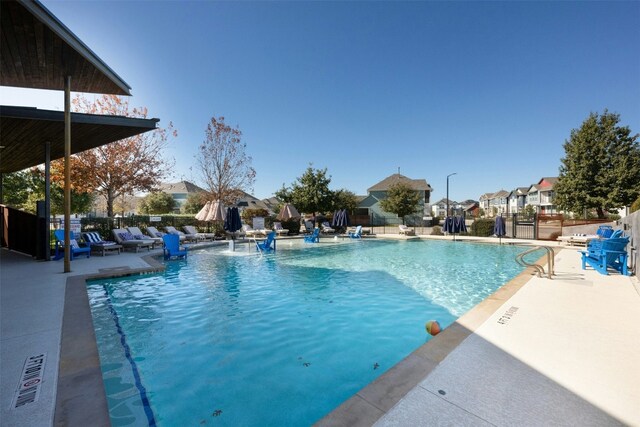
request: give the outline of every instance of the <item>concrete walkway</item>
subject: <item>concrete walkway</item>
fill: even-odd
[[[448,351],[434,358],[429,351],[413,354],[409,358],[419,370],[404,370],[404,375],[413,375],[413,386],[401,393],[393,403],[380,404],[364,390],[322,421],[326,425],[425,425],[429,424],[472,425],[492,424],[497,425],[611,425],[616,423],[640,426],[640,368],[637,356],[640,352],[640,298],[636,279],[617,275],[603,276],[593,271],[580,271],[579,255],[575,249],[564,249],[556,258],[557,277],[553,281],[527,276],[522,286],[489,309],[481,304],[430,342],[443,341],[463,329],[467,331],[464,338]],[[1,324],[0,373],[0,424],[10,426],[52,426],[54,416],[66,278],[112,269],[149,267],[142,258],[147,252],[79,258],[71,262],[72,273],[64,275],[62,261],[39,262],[15,253],[0,250],[0,320]],[[15,399],[27,358],[45,354],[42,381],[36,400],[15,408]],[[357,405],[347,418],[340,416],[356,399],[375,409],[374,418],[360,417]],[[403,369],[394,368],[374,383],[380,384],[391,379],[387,389],[403,390],[393,373]],[[479,322],[478,309],[487,315]],[[389,398],[394,392],[386,392],[380,399]],[[426,359],[429,369],[420,371]]]

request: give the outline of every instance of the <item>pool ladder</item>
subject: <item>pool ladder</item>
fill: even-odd
[[[542,249],[546,250],[547,256],[547,262],[548,270],[546,274],[550,280],[554,274],[554,252],[551,247],[543,246],[536,246],[517,255],[515,259],[518,264],[524,267],[533,267],[536,271],[538,277],[542,277],[545,273],[544,268],[538,264],[530,263],[524,260],[524,256],[528,254],[536,251]]]

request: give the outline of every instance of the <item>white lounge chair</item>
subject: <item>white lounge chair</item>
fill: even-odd
[[[241,232],[250,237],[254,237],[259,234],[262,234],[262,232],[258,230],[254,230],[249,224],[243,224],[241,230]]]
[[[335,233],[335,229],[331,228],[331,227],[328,221],[324,221],[321,225],[321,231],[326,234]]]
[[[137,227],[127,227],[127,229],[134,237],[135,238],[139,240],[141,239],[152,240],[154,241],[155,245],[160,246],[163,244],[162,238],[160,237],[153,237],[145,234]]]
[[[281,234],[287,235],[289,231],[290,230],[286,229],[283,228],[281,223],[279,222],[274,222],[274,223],[273,227],[277,234],[278,235],[283,235]]]
[[[187,240],[192,241],[196,241],[195,237],[191,236],[188,236],[183,232],[176,229],[172,226],[165,226],[165,229],[168,234],[175,234],[179,236],[180,236],[180,240],[181,242]]]
[[[408,236],[413,236],[415,235],[415,231],[412,229],[411,229],[405,225],[399,225],[399,234],[402,234]]]
[[[147,247],[149,251],[154,247],[155,243],[152,239],[136,239],[133,234],[128,231],[124,229],[113,229],[112,233],[117,244],[122,245],[124,249],[134,249],[136,253],[141,248]]]
[[[187,237],[189,236],[193,236],[196,240],[214,240],[215,238],[215,233],[210,233],[198,232],[194,226],[185,225],[183,228],[185,232]]]

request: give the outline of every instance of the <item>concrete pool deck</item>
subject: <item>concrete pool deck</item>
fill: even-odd
[[[508,425],[536,424],[577,425],[640,425],[640,370],[637,359],[640,349],[640,297],[637,278],[614,274],[603,276],[592,270],[581,271],[577,249],[564,249],[556,255],[556,276],[554,280],[540,279],[525,272],[461,318],[455,323],[320,421],[320,425],[424,425],[428,424],[473,425],[481,424]],[[0,369],[0,419],[3,426],[49,426],[54,424],[57,394],[66,288],[68,279],[79,275],[108,274],[150,268],[144,253],[127,253],[76,259],[71,263],[72,273],[62,274],[62,262],[36,262],[29,258],[3,249],[0,253],[1,364]],[[46,354],[38,398],[15,409],[15,399],[27,358]],[[528,245],[550,243],[526,241]]]

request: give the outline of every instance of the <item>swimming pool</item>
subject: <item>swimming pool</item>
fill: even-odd
[[[309,245],[281,240],[276,254],[263,256],[240,249],[234,254],[220,248],[194,251],[187,261],[169,262],[165,273],[89,282],[88,289],[112,425],[169,425],[311,425],[429,339],[424,329],[425,321],[436,318],[444,328],[522,270],[513,260],[522,247],[431,241],[341,241]]]

